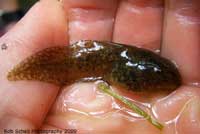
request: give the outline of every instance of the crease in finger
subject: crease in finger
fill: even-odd
[[[152,1],[145,0],[139,1],[132,0],[128,0],[130,1],[122,1],[120,2],[115,21],[113,38],[114,42],[128,44],[140,47],[142,47],[155,51],[155,50],[159,51],[160,49],[161,36],[163,19],[163,1],[157,0],[150,0]]]
[[[104,0],[100,2],[99,0],[79,0],[75,1],[71,0],[63,0],[63,2],[65,9],[68,14],[69,18],[69,37],[70,43],[73,43],[79,40],[100,40],[111,41],[112,39],[112,34],[114,21],[115,17],[115,13],[117,6],[117,1],[115,0]]]

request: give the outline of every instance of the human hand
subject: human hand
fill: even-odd
[[[59,45],[66,45],[81,39],[100,40],[112,41],[127,44],[135,45],[153,50],[158,50],[162,48],[160,54],[176,62],[183,78],[183,85],[173,93],[166,97],[161,99],[155,98],[153,102],[149,102],[152,106],[151,110],[156,118],[163,123],[174,119],[178,116],[176,123],[176,129],[173,122],[166,125],[163,133],[168,133],[172,134],[176,131],[181,134],[186,134],[191,133],[198,134],[200,130],[199,116],[200,112],[200,90],[198,84],[200,80],[199,59],[200,55],[199,26],[199,4],[198,0],[192,0],[188,5],[186,0],[180,0],[175,2],[169,0],[172,5],[168,5],[164,19],[166,23],[162,29],[163,9],[163,3],[159,0],[152,0],[147,2],[146,0],[119,1],[113,0],[105,0],[101,1],[95,0],[63,0],[62,4],[54,0],[42,0],[33,7],[29,12],[16,26],[0,39],[0,44],[7,44],[7,49],[0,50],[0,83],[1,87],[0,92],[0,128],[5,129],[5,128],[12,129],[16,128],[23,129],[34,129],[38,128],[47,129],[65,129],[76,128],[78,132],[105,133],[131,133],[158,133],[158,130],[144,120],[137,120],[131,121],[131,119],[136,119],[128,114],[127,109],[119,108],[121,109],[112,108],[112,104],[117,103],[111,97],[101,94],[94,89],[94,84],[83,83],[75,84],[73,86],[64,88],[57,99],[56,97],[59,91],[59,87],[51,84],[41,82],[27,81],[10,82],[6,78],[7,72],[15,65],[28,56],[33,54],[38,51],[48,47]],[[135,100],[146,101],[133,93],[127,92],[120,92],[125,96]],[[74,109],[83,112],[82,114],[75,111],[69,111]],[[161,38],[162,36],[162,46],[160,46]],[[98,115],[91,115],[92,112]],[[103,111],[103,114],[97,114]],[[161,33],[163,28],[163,36]]]

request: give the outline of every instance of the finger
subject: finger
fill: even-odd
[[[200,88],[188,86],[182,86],[175,92],[174,92],[168,96],[159,100],[156,101],[152,108],[153,111],[157,117],[160,121],[167,122],[176,118],[179,114],[183,108],[186,104],[187,102],[196,97],[200,97]]]
[[[128,44],[132,44],[138,46],[148,48],[152,50],[155,50],[160,49],[161,32],[162,28],[163,8],[163,1],[161,0],[127,0],[129,1],[122,0],[120,4],[117,12],[114,30],[113,38],[114,42],[124,43]]]
[[[195,100],[195,101],[200,101],[199,96],[200,98],[200,88],[192,86],[181,86],[178,90],[167,96],[165,98],[159,99],[155,102],[151,109],[157,119],[162,122],[165,122],[165,127],[163,131],[163,134],[174,134],[177,132],[183,134],[190,134],[188,133],[197,134],[193,132],[198,132],[199,134],[200,129],[199,124],[199,118],[200,110],[197,103],[191,103],[192,107],[190,106],[192,108],[187,111],[191,113],[184,114],[188,106],[186,106]]]
[[[198,118],[200,115],[200,98],[198,97],[196,97],[189,101],[189,102],[185,107],[181,113],[181,114],[177,122],[177,132],[183,134],[199,134],[200,130],[200,118]]]
[[[73,129],[77,130],[77,133],[81,133],[86,134],[84,133],[115,134],[121,133],[126,134],[130,134],[130,132],[134,132],[134,134],[139,134],[142,130],[144,134],[158,134],[160,131],[144,119],[138,118],[137,114],[130,110],[126,109],[124,105],[114,99],[110,96],[98,90],[97,84],[93,83],[83,83],[79,82],[72,85],[62,91],[52,109],[49,115],[46,120],[47,125],[44,126],[44,129],[49,129],[47,128],[55,127],[63,129]],[[143,105],[138,103],[139,107]],[[126,97],[130,100],[132,98]],[[120,91],[116,89],[116,92]],[[144,106],[142,107],[147,110]],[[131,94],[129,91],[129,95]],[[136,116],[133,115],[136,114]]]
[[[0,83],[1,87],[0,94],[0,128],[4,128],[8,125],[12,124],[13,120],[17,120],[17,122],[22,124],[26,121],[33,126],[39,126],[42,122],[46,114],[58,91],[58,87],[53,85],[40,82],[26,81],[15,82],[11,82],[6,79],[6,76],[9,70],[16,64],[28,56],[42,49],[55,45],[63,45],[68,42],[67,33],[67,21],[66,16],[62,7],[61,3],[54,0],[48,1],[44,1],[38,2],[22,20],[9,32],[0,39],[0,45],[3,44],[7,46],[7,49],[0,49]]]
[[[199,61],[200,55],[200,1],[198,0],[193,0],[189,1],[185,0],[180,0],[176,1],[170,0],[166,0],[166,11],[165,18],[164,31],[163,42],[162,51],[162,55],[176,62],[182,75],[184,83],[199,83],[200,81],[200,68],[199,70],[200,63],[200,59]]]
[[[69,18],[69,38],[71,43],[72,43],[78,40],[105,40],[110,41],[112,38],[113,25],[114,21],[115,13],[117,6],[117,0],[105,0],[101,1],[97,0],[75,0],[77,1],[71,0],[63,0],[64,6],[66,11],[67,11]]]

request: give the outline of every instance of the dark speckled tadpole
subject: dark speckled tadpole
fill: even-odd
[[[179,73],[175,65],[168,60],[148,50],[126,45],[113,43],[109,42],[91,41],[80,41],[76,43],[68,46],[59,46],[45,49],[29,57],[14,67],[14,69],[9,72],[7,76],[8,80],[14,81],[21,80],[35,80],[47,82],[55,84],[61,86],[68,85],[80,80],[85,81],[90,81],[101,80],[105,81],[110,85],[118,86],[135,92],[156,93],[168,93],[176,89],[181,83],[181,78]],[[99,89],[108,94],[119,100],[131,109],[143,117],[153,125],[162,131],[163,125],[161,124],[148,114],[130,101],[111,90],[109,86],[104,83],[100,83],[98,86]]]
[[[168,60],[148,50],[126,45],[109,42],[91,41],[80,41],[68,46],[60,46],[48,48],[41,51],[29,57],[14,67],[14,69],[9,72],[7,78],[12,81],[23,80],[37,80],[51,83],[56,84],[60,86],[72,84],[76,81],[80,80],[84,80],[88,81],[101,79],[112,85],[123,87],[123,88],[137,92],[157,92],[162,91],[170,92],[176,89],[181,83],[181,78],[179,73],[175,65]]]

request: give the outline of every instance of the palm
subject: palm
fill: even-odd
[[[187,83],[198,83],[200,80],[199,60],[200,54],[199,29],[200,31],[198,13],[193,12],[193,6],[191,8],[185,8],[181,11],[177,9],[170,9],[165,16],[165,22],[164,29],[162,26],[163,3],[159,0],[151,0],[150,2],[140,1],[138,2],[133,0],[127,1],[105,0],[101,1],[95,0],[86,0],[74,1],[72,0],[64,1],[65,8],[65,12],[59,2],[51,1],[43,1],[39,3],[8,33],[0,39],[0,44],[7,43],[8,49],[0,51],[0,86],[1,84],[0,97],[0,128],[18,128],[29,129],[41,127],[44,128],[60,128],[65,129],[74,127],[80,130],[89,131],[88,128],[92,129],[96,132],[125,132],[129,133],[131,131],[137,133],[143,131],[147,133],[157,133],[159,131],[143,120],[134,122],[128,121],[121,115],[117,115],[116,109],[110,108],[113,101],[109,96],[103,95],[103,99],[98,92],[90,89],[95,85],[81,83],[64,89],[56,100],[59,87],[47,83],[30,81],[10,82],[6,80],[6,74],[13,66],[26,57],[44,48],[56,45],[63,45],[74,42],[81,39],[102,40],[118,42],[128,44],[135,45],[153,50],[161,50],[160,54],[176,62],[183,77],[184,84],[174,93],[162,99],[155,98],[152,104],[152,109],[156,114],[159,121],[164,122],[172,120],[178,115],[180,116],[177,122],[176,130],[181,134],[190,133],[200,133],[200,125],[198,117],[200,113],[199,101],[200,91],[198,86],[192,86]],[[69,108],[73,109],[77,109],[86,113],[102,111],[108,112],[112,111],[110,115],[103,121],[91,116],[84,116],[75,112],[69,112]],[[173,123],[166,126],[163,132],[172,134],[175,129]],[[141,99],[141,97],[130,93],[121,93],[133,99]],[[194,5],[200,5],[198,0],[194,0],[190,2]],[[182,7],[184,2],[180,0],[176,4]],[[75,125],[69,124],[76,119]],[[74,97],[69,97],[74,93]],[[88,105],[82,105],[83,102]],[[159,45],[162,41],[162,46]],[[164,32],[162,35],[162,28]]]

